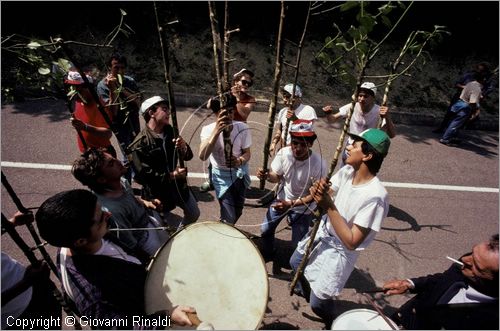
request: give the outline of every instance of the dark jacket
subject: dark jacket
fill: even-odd
[[[137,136],[127,149],[127,155],[130,163],[133,167],[135,172],[134,180],[143,186],[143,194],[145,198],[150,199],[157,198],[161,200],[164,206],[165,210],[173,210],[179,201],[186,201],[189,195],[187,184],[185,180],[170,180],[170,173],[176,169],[178,162],[178,155],[173,142],[174,134],[172,126],[169,125],[164,128],[164,139],[158,137],[156,133],[146,126]],[[191,149],[188,144],[187,152],[185,153],[184,160],[189,161],[194,157]]]
[[[437,304],[439,300],[452,284],[459,282],[463,282],[467,285],[467,280],[463,275],[460,268],[456,265],[452,265],[449,269],[444,272],[411,279],[414,283],[416,288],[410,292],[418,294],[402,306],[391,318],[406,329],[493,329],[499,330],[498,300],[492,303],[443,304]]]

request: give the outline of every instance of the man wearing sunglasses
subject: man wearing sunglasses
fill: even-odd
[[[233,113],[233,120],[246,123],[248,117],[253,110],[256,102],[255,98],[248,93],[249,88],[253,85],[253,81],[254,73],[247,69],[243,68],[233,76],[231,93],[236,99],[236,107]],[[213,183],[211,181],[211,175],[212,169],[210,164],[208,168],[209,175],[209,179],[200,186],[200,192],[207,192],[214,189]]]
[[[246,122],[248,117],[253,110],[255,106],[256,99],[248,93],[249,89],[253,84],[254,73],[247,69],[243,68],[233,76],[233,85],[231,89],[231,93],[235,96],[237,101],[237,105],[234,114],[234,120],[237,121]]]

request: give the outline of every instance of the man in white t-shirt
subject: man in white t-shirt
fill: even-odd
[[[396,135],[394,125],[390,116],[389,109],[387,106],[379,106],[376,102],[376,97],[377,89],[374,83],[370,82],[364,82],[360,87],[358,94],[358,99],[355,105],[352,115],[349,128],[349,132],[353,134],[358,134],[370,128],[377,128],[380,118],[381,122],[381,126],[380,129],[384,130],[391,139]],[[333,114],[333,106],[329,105],[325,106],[323,110],[327,116],[326,117],[329,122],[335,122],[342,118],[342,119],[346,119],[351,106],[351,102],[341,107],[337,113]],[[353,139],[349,138],[346,145],[351,144]],[[343,162],[345,159],[345,151],[344,149]]]
[[[325,213],[319,227],[314,241],[314,245],[304,270],[304,277],[295,289],[297,294],[308,297],[313,311],[322,318],[328,328],[333,320],[334,297],[338,295],[343,288],[353,269],[360,251],[366,249],[380,230],[382,222],[389,210],[388,194],[376,175],[380,168],[390,146],[390,139],[386,133],[379,129],[369,129],[358,135],[350,134],[354,141],[351,145],[347,146],[346,166],[342,167],[330,180],[323,178],[310,188],[310,192],[318,205]],[[303,257],[310,236],[306,236],[298,245],[290,260],[290,264],[295,272]],[[333,201],[331,196],[332,189],[335,196]]]
[[[306,204],[312,201],[312,197],[309,193],[309,189],[314,181],[326,176],[327,172],[327,165],[320,155],[312,151],[312,146],[317,136],[313,130],[312,121],[304,120],[295,120],[290,127],[291,145],[280,149],[271,164],[271,171],[258,170],[257,177],[264,179],[272,183],[280,183],[280,188],[277,193],[277,197],[266,213],[261,228],[263,243],[263,255],[266,260],[273,258],[275,231],[281,220],[288,216],[292,230],[292,242],[294,246],[302,239],[309,229],[309,225],[313,217],[311,210],[314,206],[307,208]]]
[[[270,146],[270,154],[276,150],[276,146],[280,141],[282,146],[289,146],[291,139],[289,135],[290,126],[289,125],[286,142],[284,144],[285,134],[285,130],[287,122],[288,121],[292,122],[298,119],[308,120],[314,122],[317,118],[314,108],[308,105],[302,104],[302,100],[303,92],[300,86],[295,85],[295,93],[293,93],[293,83],[287,83],[281,91],[285,107],[280,110],[275,122],[276,132],[274,137]]]
[[[220,207],[220,220],[227,223],[235,224],[241,215],[244,205],[246,189],[250,186],[250,180],[248,164],[251,156],[250,148],[252,141],[250,131],[246,123],[233,120],[233,112],[236,106],[236,98],[231,94],[226,94],[227,100],[225,107],[221,109],[218,98],[211,99],[207,107],[212,109],[217,116],[217,121],[203,127],[200,134],[201,141],[199,154],[200,160],[205,161],[208,159],[212,167],[211,176],[212,181]],[[230,134],[231,154],[230,159],[226,159],[224,148],[223,130],[229,126],[231,130]]]

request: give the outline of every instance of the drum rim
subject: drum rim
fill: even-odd
[[[151,259],[146,269],[147,271],[146,277],[144,285],[144,296],[146,301],[146,287],[148,283],[148,279],[150,278],[150,271],[155,260],[158,256],[164,247],[165,247],[169,244],[171,240],[177,236],[184,230],[188,228],[207,225],[211,224],[214,225],[218,225],[222,224],[230,227],[236,230],[249,240],[252,246],[258,254],[263,266],[264,277],[265,281],[265,306],[263,307],[263,311],[259,321],[254,329],[257,330],[262,323],[266,312],[269,301],[269,278],[266,269],[265,265],[265,261],[260,252],[258,248],[253,241],[248,238],[247,235],[235,226],[236,225],[226,223],[219,221],[197,221],[199,222],[192,223],[186,226],[172,234],[170,238],[156,251],[154,255]]]
[[[335,318],[330,327],[330,330],[332,330],[336,320],[345,315],[346,316],[353,313],[354,312],[359,312],[374,313],[374,315],[380,316],[382,319],[382,316],[376,310],[365,308],[356,308],[344,312]],[[396,323],[393,320],[386,316],[389,320],[389,321],[393,323],[393,326],[399,329],[399,328]]]

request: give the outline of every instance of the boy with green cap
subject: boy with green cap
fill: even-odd
[[[346,165],[339,170],[329,181],[325,178],[318,181],[310,188],[310,192],[320,208],[325,212],[318,229],[312,250],[304,270],[304,276],[295,289],[297,294],[302,295],[310,302],[312,310],[322,318],[329,329],[333,320],[334,296],[339,295],[352,271],[360,251],[366,249],[380,230],[383,219],[387,216],[389,208],[388,194],[376,175],[380,168],[390,146],[390,138],[385,132],[379,129],[368,129],[358,135],[349,134],[354,141],[346,147],[347,151]],[[290,264],[295,272],[304,254],[309,238],[308,234],[298,245],[290,260]]]

